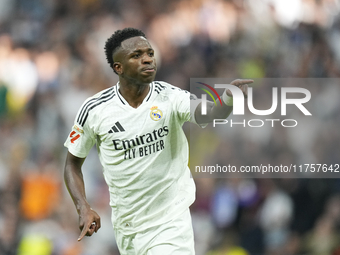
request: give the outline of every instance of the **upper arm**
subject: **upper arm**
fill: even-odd
[[[196,121],[195,110],[200,102],[202,101],[198,99],[197,98],[197,97],[189,92],[184,90],[178,89],[179,90],[176,95],[175,97],[175,101],[174,106],[178,116],[182,123],[189,121],[196,124],[202,124]]]
[[[68,151],[66,159],[65,167],[65,171],[68,167],[70,167],[74,169],[81,169],[81,167],[83,163],[85,160],[85,158],[81,158],[73,155],[73,154]]]
[[[73,155],[72,153],[68,152],[67,154],[64,171],[64,179],[66,184],[71,183],[75,175],[77,176],[81,176],[82,178],[82,172],[81,168],[85,160],[85,158],[80,158]]]
[[[233,109],[233,107],[229,106],[224,103],[222,105],[218,104],[216,105],[212,102],[211,101],[207,101],[206,114],[204,115],[202,114],[202,110],[201,103],[196,107],[195,112],[195,118],[198,124],[200,125],[210,123],[214,121],[214,119],[225,119],[229,116]]]
[[[82,158],[86,158],[86,157],[93,146],[96,142],[95,133],[89,122],[93,122],[89,113],[85,114],[84,109],[87,109],[87,100],[79,110],[74,122],[74,124],[69,135],[66,140],[64,144],[68,149],[71,154],[77,157]],[[87,118],[83,120],[81,116],[85,115]]]
[[[197,123],[197,124],[201,125],[209,123],[213,121],[212,115],[210,114],[211,110],[214,105],[214,103],[209,101],[207,101],[207,113],[206,115],[202,115],[201,100],[197,105],[195,109],[194,108],[194,113],[195,119]]]

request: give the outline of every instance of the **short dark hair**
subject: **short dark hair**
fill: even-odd
[[[127,39],[138,36],[142,36],[146,38],[145,34],[140,30],[133,28],[125,28],[122,30],[118,30],[108,38],[105,44],[105,50],[106,58],[110,66],[114,71],[116,73],[113,67],[114,60],[113,59],[113,53],[121,46],[121,42]]]

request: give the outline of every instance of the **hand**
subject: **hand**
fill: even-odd
[[[248,93],[248,84],[250,84],[254,82],[253,80],[247,79],[238,79],[233,81],[229,84],[234,85],[241,89],[243,93],[245,98],[247,98]],[[226,92],[226,94],[230,97],[232,97],[232,94],[230,90],[228,89]]]
[[[101,226],[100,219],[99,215],[91,208],[86,208],[82,210],[81,210],[79,214],[79,227],[81,231],[81,233],[77,241],[81,241],[84,236],[92,236],[93,233],[98,231]]]

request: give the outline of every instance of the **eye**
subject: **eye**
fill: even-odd
[[[154,52],[150,52],[149,55],[151,57],[155,56],[154,55]]]
[[[133,58],[139,58],[141,56],[139,55],[141,54],[137,53],[133,55]]]

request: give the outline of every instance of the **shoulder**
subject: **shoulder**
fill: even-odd
[[[85,101],[79,110],[78,113],[76,121],[81,126],[83,126],[88,118],[89,113],[98,109],[99,106],[103,105],[108,102],[110,102],[116,95],[115,88],[113,85],[112,87],[105,89],[86,99]]]
[[[153,82],[154,86],[154,90],[159,93],[164,92],[162,93],[178,95],[179,94],[191,94],[186,90],[182,89],[178,87],[163,81],[155,81]]]
[[[105,89],[101,91],[86,99],[84,103],[85,104],[91,101],[94,102],[92,101],[101,100],[99,101],[106,99],[115,94],[115,88],[113,85],[112,87]]]

